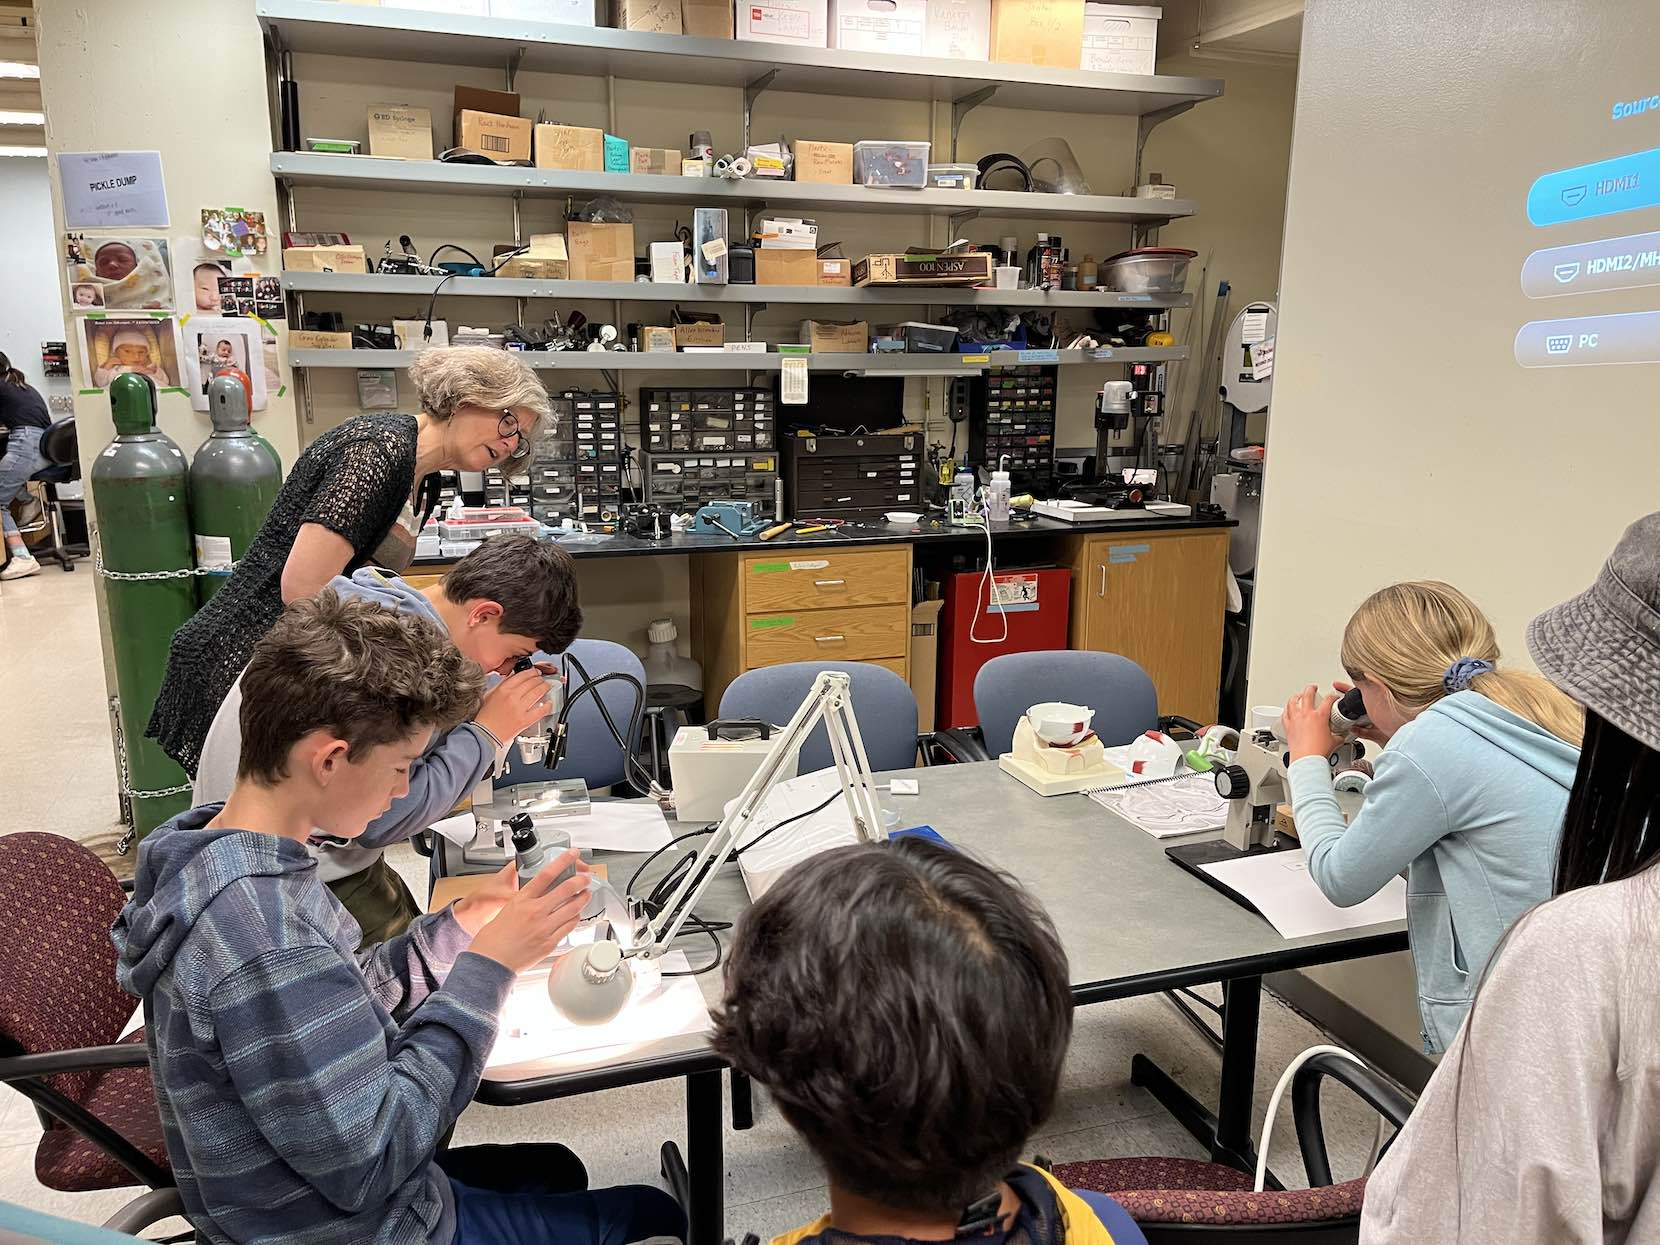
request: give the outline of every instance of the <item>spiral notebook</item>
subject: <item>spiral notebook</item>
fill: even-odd
[[[1217,793],[1212,773],[1182,773],[1169,778],[1128,781],[1124,784],[1086,790],[1084,795],[1155,838],[1162,839],[1214,832],[1223,829],[1227,819],[1227,802]]]

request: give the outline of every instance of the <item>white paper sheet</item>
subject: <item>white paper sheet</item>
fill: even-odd
[[[657,804],[650,801],[599,801],[592,802],[590,814],[579,816],[561,817],[547,822],[550,826],[570,833],[573,846],[578,848],[626,852],[648,852],[667,845],[671,838],[668,822]]]
[[[170,225],[160,152],[156,151],[130,151],[124,152],[60,153],[58,161],[67,229],[121,227],[166,228]]]
[[[1340,908],[1325,898],[1309,874],[1305,852],[1300,848],[1287,851],[1255,854],[1199,867],[1252,903],[1283,937],[1290,939],[1362,928],[1406,919],[1406,882],[1397,875],[1373,898],[1349,908]]]
[[[1227,802],[1217,794],[1212,775],[1192,773],[1168,780],[1140,780],[1126,773],[1126,783],[1121,786],[1090,792],[1091,799],[1158,839],[1217,831],[1226,824]]]
[[[570,1066],[599,1065],[626,1054],[630,1050],[667,1038],[706,1032],[710,1023],[705,999],[694,977],[662,977],[650,992],[637,985],[635,994],[616,1018],[603,1025],[582,1026],[568,1021],[554,1009],[547,995],[547,964],[518,975],[504,1008],[497,1040],[485,1066],[489,1069],[536,1060],[556,1060]],[[685,952],[671,951],[661,959],[663,972],[685,972],[689,968]]]

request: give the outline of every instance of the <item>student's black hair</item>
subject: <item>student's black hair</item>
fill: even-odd
[[[1584,742],[1564,819],[1553,886],[1555,896],[1590,885],[1623,880],[1648,870],[1660,860],[1660,753],[1588,710]]]
[[[1071,1031],[1072,1011],[1067,960],[1046,913],[1013,880],[962,853],[925,840],[910,838],[830,850],[789,870],[749,909],[735,935],[713,1042],[722,1057],[766,1086],[787,1121],[803,1135],[837,1185],[886,1208],[954,1217],[1010,1171],[1030,1135],[1052,1112]]]

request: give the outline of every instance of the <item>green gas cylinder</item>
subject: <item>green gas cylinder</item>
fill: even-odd
[[[153,381],[128,373],[111,380],[109,393],[117,436],[95,459],[91,480],[116,677],[133,827],[139,837],[190,806],[187,774],[144,733],[164,675],[171,637],[194,613],[196,606],[185,458],[180,448],[155,425],[156,399]],[[151,794],[178,787],[186,789],[171,795]],[[157,578],[135,578],[160,573]]]
[[[233,561],[242,559],[264,521],[281,485],[281,463],[273,447],[250,428],[249,401],[244,383],[234,374],[220,374],[209,382],[207,394],[214,430],[196,451],[189,466],[189,505],[197,568],[213,571],[197,578],[197,592],[203,605],[229,578]]]

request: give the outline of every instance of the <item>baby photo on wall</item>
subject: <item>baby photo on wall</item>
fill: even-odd
[[[169,245],[165,238],[99,237],[72,233],[66,236],[65,252],[71,285],[93,284],[101,291],[104,307],[121,310],[168,309],[175,305]]]
[[[207,386],[222,369],[233,369],[247,377],[250,389],[250,410],[265,409],[267,398],[266,370],[258,322],[251,319],[193,316],[182,326],[184,364],[193,410],[208,410]]]
[[[219,280],[233,275],[230,260],[203,257],[190,267],[187,274],[181,272],[181,280],[188,274],[188,286],[181,284],[180,306],[190,308],[196,313],[215,315],[221,312]]]
[[[176,323],[171,317],[138,319],[102,318],[82,318],[82,358],[88,387],[106,388],[116,376],[129,373],[150,377],[158,388],[179,387],[181,375],[176,340]]]
[[[71,286],[71,310],[76,311],[102,310],[105,306],[103,289],[95,283],[77,283]]]

